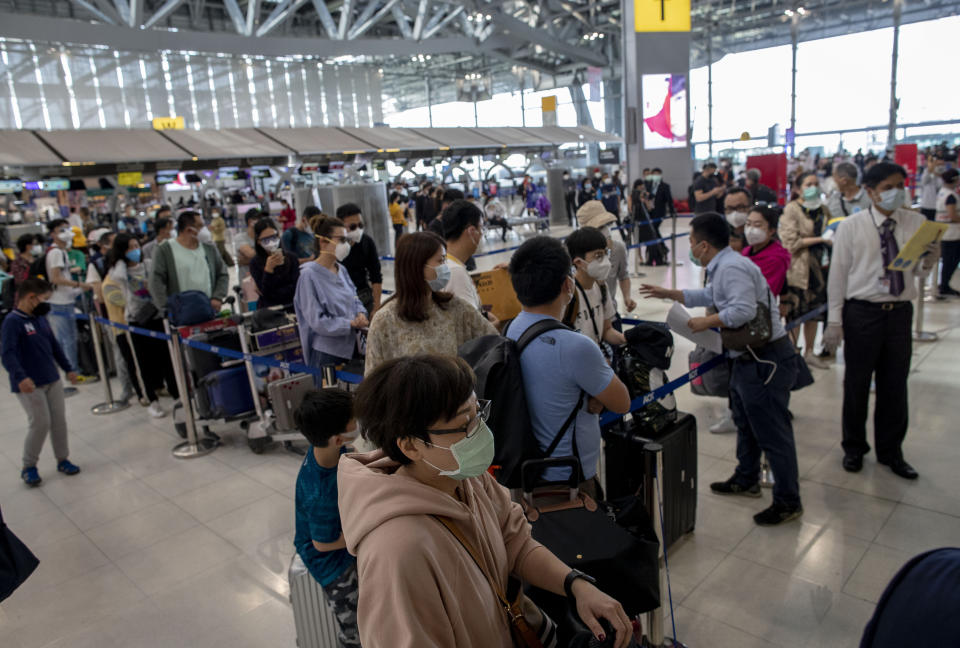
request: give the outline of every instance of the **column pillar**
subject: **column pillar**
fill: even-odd
[[[893,38],[891,72],[890,83],[890,103],[887,148],[892,148],[896,143],[897,114],[899,102],[896,95],[897,75],[899,44],[899,35],[901,20],[902,0],[894,0],[893,11]]]
[[[664,180],[672,185],[674,196],[683,196],[691,180],[694,167],[691,154],[689,120],[690,0],[673,0],[657,3],[646,0],[625,0],[623,7],[623,75],[625,160],[629,182],[638,177],[643,167],[658,167],[663,170]],[[665,98],[661,81],[656,96],[645,97],[642,86],[644,75],[683,77],[685,101],[681,104],[685,112],[685,140],[674,148],[650,148],[658,144],[653,137],[650,142],[645,141],[644,120],[644,106],[647,106],[646,117],[652,117],[660,112]],[[671,106],[671,120],[676,121],[675,106]],[[650,80],[649,87],[657,87],[656,78]]]

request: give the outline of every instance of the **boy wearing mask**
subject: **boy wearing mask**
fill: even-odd
[[[57,470],[67,475],[75,475],[81,470],[68,460],[69,453],[65,412],[65,392],[57,370],[58,364],[72,384],[79,382],[77,374],[54,335],[44,316],[51,310],[47,300],[52,296],[53,288],[45,279],[30,277],[19,284],[17,308],[4,320],[0,337],[2,341],[2,364],[9,374],[11,389],[25,410],[28,420],[28,432],[24,445],[21,477],[28,486],[38,486],[42,480],[36,467],[46,436],[50,435],[57,462]]]
[[[309,391],[294,414],[295,425],[311,444],[298,474],[295,499],[296,520],[295,547],[308,570],[324,589],[329,607],[337,619],[340,646],[360,646],[357,622],[358,582],[356,560],[347,550],[342,530],[338,504],[337,469],[340,457],[348,451],[347,444],[358,437],[358,429],[353,413],[353,396],[348,392],[338,388]]]
[[[574,323],[574,328],[591,339],[603,348],[610,361],[610,354],[604,347],[603,342],[614,345],[622,345],[626,343],[623,334],[613,328],[613,320],[616,315],[616,309],[613,299],[608,293],[605,283],[611,271],[611,262],[607,244],[607,239],[601,231],[594,227],[581,227],[565,239],[565,244],[574,266],[578,301],[577,311]]]

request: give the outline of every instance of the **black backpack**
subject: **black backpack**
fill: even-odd
[[[45,252],[44,254],[32,261],[29,267],[29,278],[42,278],[47,279],[46,258],[46,254],[50,252]]]
[[[576,417],[584,402],[584,395],[582,391],[578,402],[546,450],[541,450],[533,432],[524,387],[520,357],[524,349],[542,334],[559,329],[572,330],[553,318],[535,322],[515,341],[499,335],[487,335],[463,344],[458,351],[459,356],[468,362],[476,374],[476,393],[479,398],[493,401],[488,423],[495,437],[495,453],[493,462],[498,482],[509,488],[519,488],[521,484],[521,466],[525,460],[550,457]]]

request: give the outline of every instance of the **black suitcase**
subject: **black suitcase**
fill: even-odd
[[[681,412],[676,421],[658,435],[647,430],[631,428],[627,423],[604,429],[606,476],[606,496],[610,500],[633,494],[645,495],[643,491],[645,456],[644,444],[653,441],[663,446],[662,504],[663,508],[664,546],[668,549],[678,538],[694,530],[696,519],[697,493],[697,433],[695,416]]]
[[[187,367],[196,383],[211,373],[222,369],[223,362],[227,359],[210,352],[192,347],[184,344]],[[190,339],[234,351],[241,351],[241,344],[238,332],[234,330],[222,330],[209,333],[197,333]]]

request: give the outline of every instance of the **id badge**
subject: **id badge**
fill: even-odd
[[[891,283],[889,279],[885,277],[882,277],[878,279],[877,289],[879,293],[886,294],[890,294],[891,287]]]

